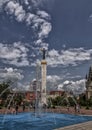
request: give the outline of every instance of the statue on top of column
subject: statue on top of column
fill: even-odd
[[[46,49],[44,48],[40,49],[42,50],[43,56],[43,60],[45,60],[46,56]]]

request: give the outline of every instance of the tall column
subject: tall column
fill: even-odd
[[[44,58],[41,62],[41,66],[42,72],[41,70],[42,74],[42,82],[41,95],[41,100],[42,104],[46,104],[47,103],[46,100],[46,79],[47,67],[47,63],[45,59]]]

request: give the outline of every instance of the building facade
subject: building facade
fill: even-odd
[[[60,91],[56,90],[58,91],[52,91],[48,92],[48,93],[47,97],[50,98],[48,97],[55,98],[58,96],[62,96],[66,93],[64,91]]]
[[[92,65],[89,69],[89,72],[87,76],[86,74],[86,99],[90,99],[92,96]]]
[[[34,92],[29,91],[25,92],[25,97],[26,101],[32,102],[35,101],[35,96],[36,98],[35,93],[35,92]]]

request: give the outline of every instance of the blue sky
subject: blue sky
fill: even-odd
[[[47,62],[47,84],[48,82],[47,89],[57,89],[59,90],[66,89],[75,93],[82,93],[85,89],[85,81],[84,81],[86,73],[88,73],[89,68],[92,63],[92,46],[91,48],[92,42],[92,0],[0,0],[0,81],[10,78],[14,79],[14,78],[18,79],[17,84],[20,89],[24,88],[28,89],[31,81],[36,77],[36,63],[40,63],[42,56],[40,49],[44,47],[48,50],[46,58]]]

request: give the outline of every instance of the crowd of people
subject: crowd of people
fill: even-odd
[[[61,113],[76,114],[83,114],[84,116],[84,114],[88,115],[91,114],[92,116],[92,109],[86,109],[85,107],[81,107],[80,104],[76,103],[74,106],[70,106],[70,104],[67,104],[67,106],[57,106],[54,108],[50,107],[49,109],[46,105],[43,105],[43,109],[41,110],[46,110],[48,112],[52,112],[52,111],[57,113]],[[0,113],[1,113],[5,114],[3,113],[12,114],[17,114],[21,112],[31,112],[29,111],[35,112],[35,106],[32,106],[30,103],[27,107],[25,103],[20,104],[22,105],[17,104],[11,105],[13,106],[9,106],[6,108],[0,109]]]

